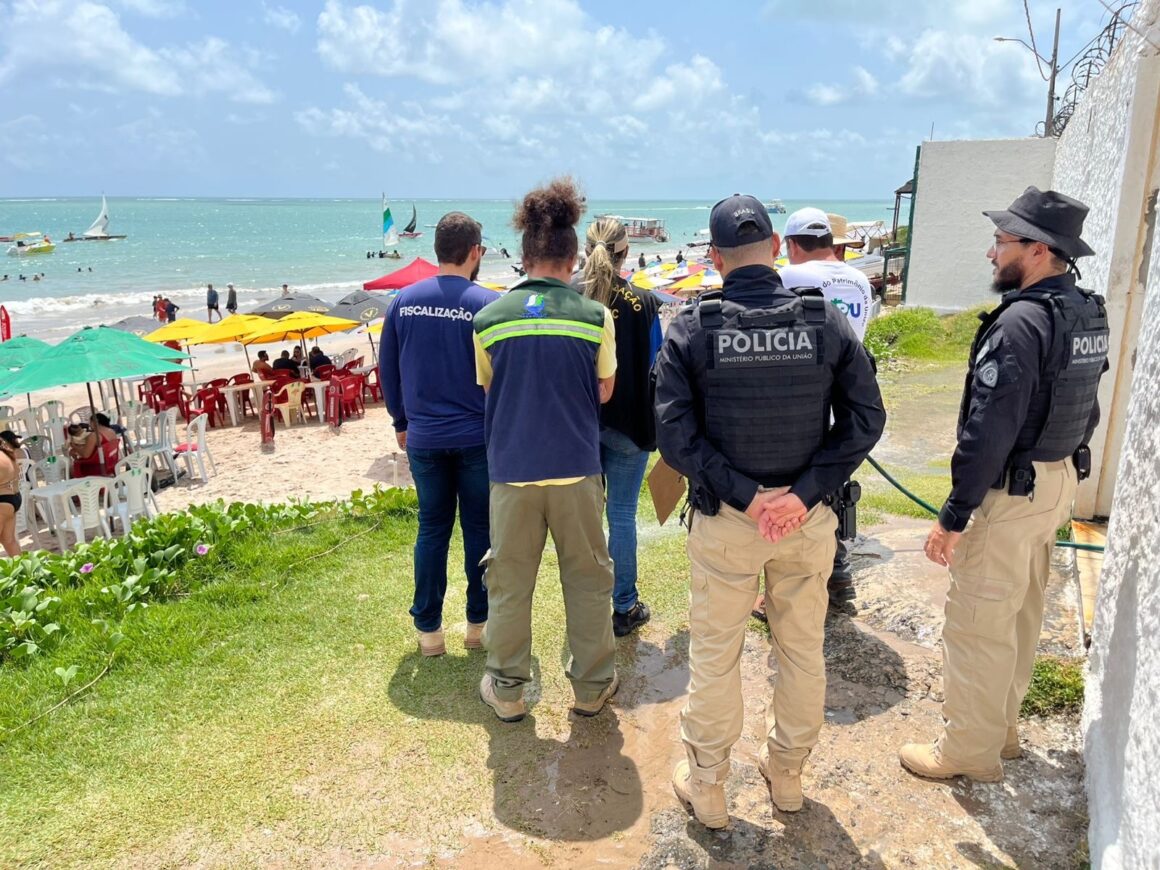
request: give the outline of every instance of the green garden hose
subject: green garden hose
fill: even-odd
[[[892,485],[910,499],[936,517],[939,513],[937,509],[909,490],[881,466],[872,456],[867,456],[867,462]],[[1105,549],[1102,545],[1079,543],[1068,541],[1057,541],[1054,546],[1076,550],[1103,553]]]

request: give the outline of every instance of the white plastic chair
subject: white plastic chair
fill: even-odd
[[[47,456],[43,459],[35,462],[34,467],[34,476],[39,478],[45,484],[57,483],[66,479],[69,472],[68,462],[66,458],[55,454]]]
[[[3,428],[10,429],[23,438],[41,434],[37,413],[35,409],[25,409],[4,419]]]
[[[98,531],[106,538],[111,537],[107,516],[111,510],[110,481],[93,478],[84,478],[76,481],[61,493],[58,504],[63,503],[65,516],[61,517],[57,533],[63,551],[65,535],[71,531],[77,544],[87,540],[87,530],[92,529]]]
[[[49,418],[45,421],[44,430],[52,444],[53,450],[60,451],[67,445],[68,441],[67,428],[69,424],[68,419],[61,416],[54,416]]]
[[[42,430],[43,430],[51,418],[64,417],[65,413],[64,408],[64,403],[59,400],[49,400],[42,403],[35,408],[38,421]]]
[[[20,462],[22,475],[20,480],[19,489],[22,499],[20,509],[15,512],[15,531],[17,539],[26,532],[31,536],[35,549],[41,549],[40,538],[32,496],[32,485],[26,474],[31,465],[28,460],[21,459]]]
[[[75,409],[70,413],[68,418],[71,423],[77,423],[88,424],[91,418],[93,411],[92,407],[86,405]]]
[[[206,426],[208,418],[204,413],[193,418],[186,428],[186,441],[176,446],[177,454],[181,456],[186,466],[187,473],[191,482],[193,475],[193,458],[197,461],[202,481],[208,483],[208,476],[204,460],[208,459],[213,473],[216,474],[216,464],[209,450],[205,435]]]
[[[154,512],[150,510],[151,482],[152,472],[149,466],[134,468],[118,473],[112,483],[114,493],[112,502],[116,517],[120,519],[123,534],[128,532],[133,521],[138,517],[151,517]],[[110,525],[115,517],[110,513]]]
[[[176,422],[178,411],[177,407],[172,407],[153,417],[149,435],[146,440],[140,443],[136,452],[146,454],[151,461],[154,457],[160,458],[171,472],[175,483],[178,477],[178,470],[174,454],[177,440]]]
[[[113,475],[118,477],[131,471],[140,470],[146,475],[144,496],[150,505],[154,515],[161,512],[153,491],[153,479],[154,471],[149,456],[143,452],[137,451],[119,460],[115,465]]]

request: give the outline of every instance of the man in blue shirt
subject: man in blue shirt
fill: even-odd
[[[466,214],[454,212],[445,215],[436,226],[434,246],[440,270],[437,275],[404,288],[388,309],[380,346],[380,374],[384,398],[395,427],[398,446],[406,450],[419,501],[419,529],[414,551],[415,592],[411,611],[421,651],[424,656],[443,655],[442,609],[447,583],[448,552],[457,506],[464,543],[464,568],[467,578],[465,648],[480,649],[489,607],[481,563],[489,547],[489,478],[484,433],[485,394],[476,381],[472,326],[475,313],[500,296],[474,283],[484,251],[480,224]]]

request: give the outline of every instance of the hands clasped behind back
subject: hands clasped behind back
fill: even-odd
[[[800,499],[789,491],[790,487],[779,487],[771,489],[758,491],[746,510],[746,514],[756,522],[760,534],[770,542],[774,543],[798,530],[809,512]]]

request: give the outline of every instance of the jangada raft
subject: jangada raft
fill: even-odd
[[[127,237],[126,235],[112,235],[107,232],[109,216],[106,198],[102,195],[101,211],[90,227],[79,237],[70,232],[68,236],[62,240],[66,242],[91,241],[97,241],[123,239]]]

